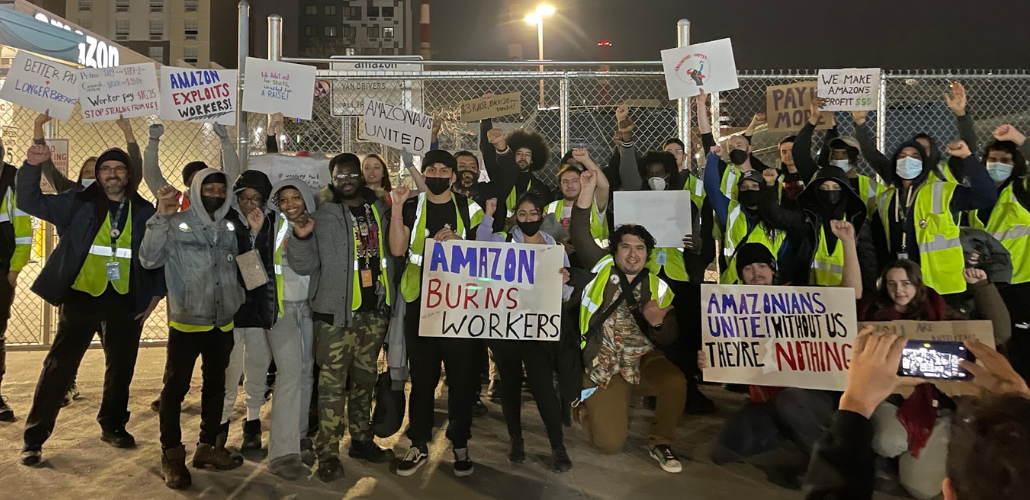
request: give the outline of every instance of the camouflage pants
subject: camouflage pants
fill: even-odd
[[[370,429],[370,415],[377,375],[377,359],[387,331],[388,319],[369,313],[355,313],[350,327],[338,328],[320,321],[315,322],[314,359],[319,367],[318,388],[318,399],[319,429],[314,443],[317,456],[336,456],[339,452],[339,442],[347,429],[350,433],[352,441],[369,441],[373,439]]]

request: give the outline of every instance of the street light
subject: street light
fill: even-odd
[[[556,10],[553,6],[545,4],[541,4],[535,11],[530,13],[525,17],[525,21],[529,24],[536,25],[538,38],[538,60],[544,61],[544,39],[543,34],[544,18],[553,15]],[[540,107],[544,108],[544,80],[540,79]],[[545,67],[541,64],[538,70],[542,73]]]

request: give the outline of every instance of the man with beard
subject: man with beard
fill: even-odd
[[[41,447],[51,434],[66,392],[96,331],[103,326],[106,367],[103,398],[97,419],[102,429],[101,440],[119,448],[135,447],[134,437],[124,429],[129,417],[127,405],[143,325],[165,294],[165,284],[161,272],[144,269],[136,258],[144,237],[146,221],[155,213],[154,207],[137,194],[128,155],[120,149],[111,149],[100,155],[96,164],[97,182],[83,191],[69,190],[59,194],[45,195],[40,190],[41,166],[50,161],[51,151],[47,145],[34,145],[29,149],[26,161],[17,178],[18,206],[27,213],[56,225],[60,241],[31,289],[48,302],[60,307],[58,328],[41,373],[24,433],[23,464],[33,466],[42,461]]]
[[[410,476],[428,461],[428,443],[433,439],[434,406],[435,392],[441,375],[441,361],[445,365],[448,382],[448,425],[447,436],[453,447],[455,476],[462,477],[471,475],[475,469],[468,450],[476,387],[479,383],[477,354],[482,348],[482,341],[475,339],[445,339],[419,336],[420,300],[423,258],[430,238],[440,242],[473,238],[484,214],[479,205],[463,196],[451,191],[457,163],[449,153],[437,150],[426,153],[422,163],[423,175],[428,191],[406,201],[409,189],[405,187],[396,187],[392,193],[394,200],[389,230],[391,254],[396,257],[406,257],[407,263],[401,279],[400,292],[407,305],[404,321],[405,338],[410,366],[409,427],[407,435],[412,445],[397,469],[397,475]]]
[[[506,138],[502,130],[493,128],[492,121],[488,119],[481,122],[481,140],[480,149],[483,155],[484,164],[498,200],[503,199],[507,212],[505,217],[512,218],[515,202],[519,196],[528,191],[535,191],[549,203],[553,198],[550,188],[534,174],[539,171],[546,165],[549,155],[546,139],[538,133],[524,130],[518,130],[509,134]],[[484,98],[492,97],[492,94],[487,94]]]

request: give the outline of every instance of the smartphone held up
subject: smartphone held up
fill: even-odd
[[[960,366],[960,361],[964,359],[975,363],[975,357],[961,342],[951,341],[937,341],[909,340],[905,345],[898,371],[900,376],[942,380],[962,380],[967,381],[973,378],[971,374]]]

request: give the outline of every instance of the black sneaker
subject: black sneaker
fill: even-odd
[[[328,458],[318,460],[317,475],[322,482],[329,483],[341,479],[345,477],[344,469],[340,460],[338,457],[326,457]]]
[[[160,405],[161,401],[159,397],[152,402],[150,406],[152,411],[157,412],[161,411],[160,410]]]
[[[253,461],[260,461],[265,457],[262,451],[261,428],[261,424],[260,419],[243,421],[243,439],[240,452],[246,459]]]
[[[713,414],[716,410],[714,402],[706,396],[700,391],[698,381],[691,377],[688,378],[687,399],[686,404],[684,409],[686,413],[696,415],[708,415]]]
[[[524,448],[524,440],[520,437],[510,437],[510,450],[507,457],[509,462],[516,464],[521,464],[526,460],[526,456]]]
[[[428,450],[426,445],[418,447],[414,446],[410,448],[403,459],[398,466],[396,472],[397,475],[405,477],[413,475],[417,470],[421,466],[428,461]]]
[[[20,459],[21,463],[26,466],[32,467],[38,465],[42,460],[42,456],[41,449],[25,449],[21,454]]]
[[[8,406],[6,398],[0,395],[0,421],[7,422],[11,422],[15,421],[14,411]]]
[[[373,463],[381,463],[393,460],[394,454],[392,450],[382,449],[373,441],[352,441],[348,453],[349,457]]]
[[[667,472],[674,473],[678,473],[682,471],[682,466],[676,455],[672,451],[669,445],[662,444],[660,445],[650,446],[649,449],[650,454],[659,464],[661,468]]]
[[[101,440],[111,445],[116,448],[120,448],[124,449],[129,448],[134,448],[136,444],[133,436],[127,432],[123,427],[118,429],[110,430],[102,430]]]
[[[470,457],[468,448],[467,447],[457,448],[453,449],[454,459],[454,472],[457,477],[466,477],[472,475],[474,471],[474,465]]]
[[[316,455],[313,448],[313,442],[311,438],[306,437],[301,439],[300,446],[301,453],[300,453],[302,462],[309,467],[313,466],[316,459]]]
[[[73,383],[65,395],[62,403],[62,407],[66,407],[72,403],[75,400],[79,398],[80,394],[75,383]]]
[[[552,449],[553,465],[555,472],[566,472],[572,469],[572,463],[563,444],[562,444]]]
[[[488,414],[489,410],[479,397],[476,397],[474,401],[473,410],[473,415],[476,419],[484,416]]]

